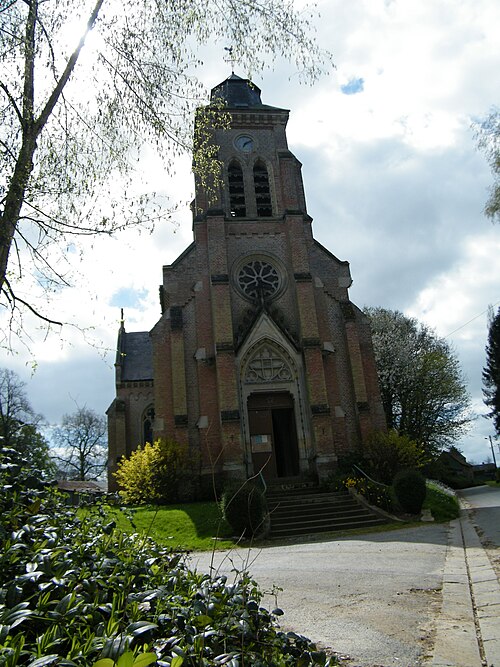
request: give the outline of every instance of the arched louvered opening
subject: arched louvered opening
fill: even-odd
[[[257,162],[254,167],[253,172],[257,214],[259,217],[272,216],[272,207],[268,173],[265,165],[261,162]]]
[[[232,162],[228,168],[228,181],[230,204],[230,213],[231,217],[245,217],[246,213],[245,194],[242,167],[236,162]]]

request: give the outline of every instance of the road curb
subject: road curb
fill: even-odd
[[[436,636],[431,667],[500,667],[500,588],[498,580],[476,531],[466,511],[462,509],[460,518],[450,522],[447,551],[443,579],[443,598],[441,611],[436,626]]]

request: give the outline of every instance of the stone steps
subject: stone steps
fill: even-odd
[[[347,494],[339,492],[325,492],[316,487],[285,490],[268,489],[266,496],[270,517],[270,538],[311,534],[323,532],[375,526],[383,524],[384,520],[362,505],[354,498]]]

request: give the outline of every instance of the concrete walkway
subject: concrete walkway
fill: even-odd
[[[383,533],[337,538],[331,537],[315,542],[291,542],[285,546],[267,547],[260,550],[244,550],[192,555],[193,563],[199,570],[208,572],[211,568],[229,575],[234,570],[247,569],[267,593],[265,597],[270,608],[278,603],[286,611],[282,619],[284,629],[293,629],[350,658],[346,664],[352,667],[500,667],[500,589],[499,582],[473,523],[474,515],[463,508],[460,518],[448,524],[430,524]],[[274,584],[281,588],[276,601],[273,591]]]
[[[450,524],[450,531],[443,578],[443,597],[441,610],[436,620],[436,632],[431,667],[500,667],[500,588],[498,580],[467,511],[462,508],[461,517]]]

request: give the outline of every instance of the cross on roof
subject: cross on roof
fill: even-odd
[[[224,47],[224,50],[228,52],[228,57],[224,58],[225,63],[226,62],[230,62],[231,64],[232,74],[234,74],[234,67],[237,60],[236,56],[234,52],[234,48],[235,47],[232,46],[228,47]]]

